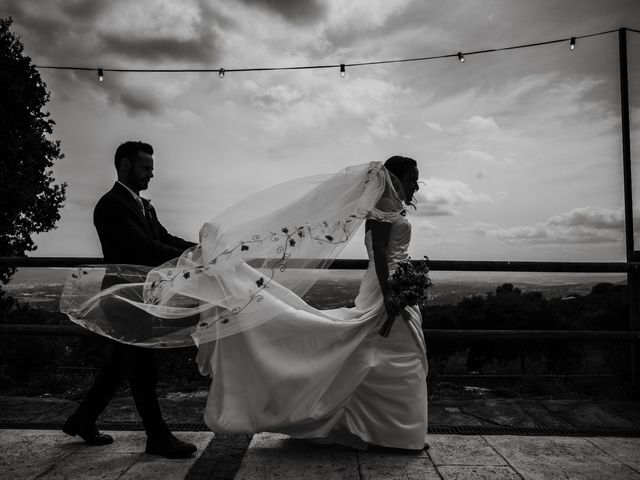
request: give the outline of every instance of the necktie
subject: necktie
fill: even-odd
[[[146,219],[146,210],[143,202],[141,198],[140,197],[136,197],[136,200],[140,208],[143,215]]]

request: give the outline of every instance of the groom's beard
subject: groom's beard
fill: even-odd
[[[137,177],[133,175],[130,175],[127,179],[128,184],[135,190],[137,191],[146,190],[148,187],[150,180],[151,179],[142,178],[142,179]]]

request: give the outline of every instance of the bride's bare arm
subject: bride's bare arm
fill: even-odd
[[[372,247],[375,269],[376,273],[383,297],[383,299],[388,315],[391,316],[395,314],[393,306],[389,301],[390,288],[389,285],[389,273],[387,253],[388,242],[391,229],[391,223],[368,219],[365,226],[366,230],[371,232]]]

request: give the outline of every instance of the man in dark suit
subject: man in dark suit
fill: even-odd
[[[146,189],[153,175],[153,149],[151,145],[141,142],[128,141],[118,147],[115,154],[115,163],[118,179],[111,190],[98,201],[94,211],[94,222],[101,244],[105,263],[143,265],[154,267],[179,256],[188,248],[196,244],[169,234],[159,221],[154,209],[147,200],[140,197],[139,192]],[[194,445],[177,439],[169,430],[163,419],[156,394],[157,370],[154,350],[113,341],[111,356],[74,414],[70,416],[62,430],[69,435],[78,435],[89,445],[103,445],[112,443],[112,437],[98,431],[95,422],[124,379],[128,377],[133,397],[147,435],[146,452],[172,458],[189,456],[197,450]]]

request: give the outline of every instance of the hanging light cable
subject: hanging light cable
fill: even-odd
[[[340,67],[340,77],[346,77],[346,64],[324,64],[322,65],[304,65],[284,67],[253,67],[229,69],[199,68],[121,68],[110,67],[106,70],[110,72],[180,73],[202,72],[213,73],[217,72],[220,79],[225,76],[226,71],[239,72],[284,71],[315,69],[327,69]],[[524,44],[518,44],[496,48],[466,52],[467,55],[473,55],[513,50],[565,42],[569,39],[571,51],[575,49],[576,40],[585,38],[616,33],[620,30],[615,29],[566,38],[562,38]],[[466,60],[463,52],[445,54],[410,58],[406,58],[350,63],[349,66],[365,66],[434,60],[455,57],[462,63]],[[33,65],[37,68],[44,69],[88,71],[95,71],[96,67],[91,67],[56,65]],[[103,69],[99,69],[99,80],[103,79]],[[625,28],[629,31],[640,33],[640,30]]]

